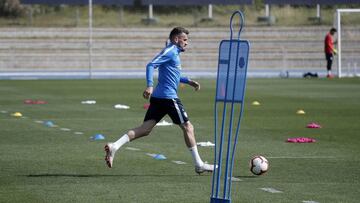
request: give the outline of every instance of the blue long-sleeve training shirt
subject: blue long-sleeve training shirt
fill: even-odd
[[[158,83],[156,87],[153,92],[152,97],[169,99],[178,98],[177,93],[177,89],[180,82],[185,83],[189,83],[189,79],[186,77],[181,77],[181,63],[179,55],[182,50],[176,45],[171,43],[163,49],[146,67],[146,74],[147,86],[149,87],[153,86],[153,75],[154,69],[158,68]]]

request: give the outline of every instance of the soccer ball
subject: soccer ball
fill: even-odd
[[[255,175],[261,175],[268,171],[269,166],[269,162],[268,161],[265,157],[258,155],[252,158],[250,162],[250,171]]]

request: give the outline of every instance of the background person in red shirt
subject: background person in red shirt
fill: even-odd
[[[334,44],[337,43],[333,41],[333,38],[334,34],[338,31],[334,28],[331,28],[329,32],[327,34],[324,41],[324,49],[327,62],[327,76],[328,78],[332,78],[333,76],[331,72],[332,67],[333,57],[336,53],[337,55],[337,51],[334,47]]]

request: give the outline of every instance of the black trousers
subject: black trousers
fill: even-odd
[[[333,55],[333,54],[326,53],[325,56],[326,54],[327,65],[327,69],[328,71],[332,69]]]

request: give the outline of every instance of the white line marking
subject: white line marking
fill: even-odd
[[[36,123],[43,124],[43,121],[39,120],[35,120],[34,122]]]
[[[235,182],[239,182],[243,180],[240,179],[235,177],[233,177],[232,176],[231,181]]]
[[[71,129],[67,128],[60,128],[60,130],[65,131],[71,131]]]
[[[304,200],[301,202],[306,203],[318,203],[320,202],[309,200]]]
[[[144,153],[149,156],[154,157],[156,156],[156,154],[148,153]]]
[[[262,190],[266,192],[275,193],[284,193],[281,191],[277,190],[273,188],[260,188],[258,189]]]
[[[83,135],[85,133],[81,132],[74,132],[74,134],[79,135]]]
[[[208,147],[214,147],[215,145],[215,144],[209,141],[205,142],[197,142],[197,146]]]
[[[140,151],[140,149],[131,147],[126,147],[125,149],[132,151]]]
[[[0,111],[0,112],[5,114],[9,112],[7,111],[4,110]]]
[[[130,109],[130,107],[126,105],[121,104],[118,104],[114,105],[114,108],[117,109]]]
[[[164,120],[156,124],[156,126],[170,126],[174,124],[172,123],[170,123]]]
[[[176,164],[182,165],[187,163],[186,162],[173,160],[172,162]]]

